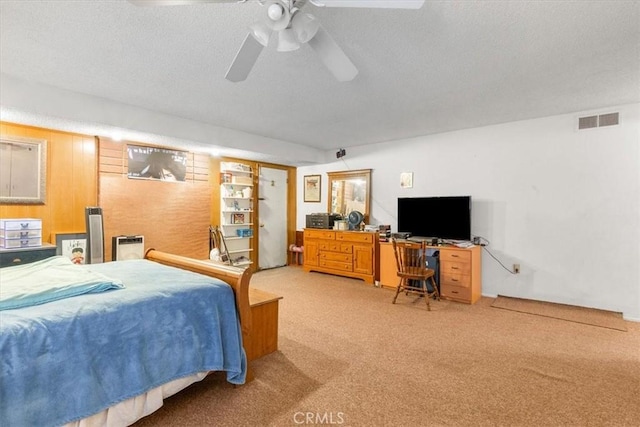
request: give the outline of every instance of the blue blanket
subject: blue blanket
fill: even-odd
[[[31,306],[88,293],[96,293],[124,287],[121,281],[110,278],[87,268],[80,268],[67,257],[55,256],[40,261],[3,268],[0,274],[0,310],[12,309]]]
[[[246,362],[232,289],[226,284],[211,278],[144,260],[129,260],[75,267],[90,269],[120,280],[126,287],[115,292],[81,295],[40,305],[0,312],[0,426],[38,426],[59,425],[94,414],[116,403],[145,392],[168,381],[203,371],[222,370],[227,372],[227,381],[236,384],[244,383],[246,373]]]

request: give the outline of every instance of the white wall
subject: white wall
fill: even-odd
[[[304,227],[306,213],[327,211],[327,171],[372,168],[372,223],[389,224],[396,230],[396,198],[447,195],[472,195],[472,234],[483,236],[491,242],[487,249],[508,267],[517,262],[521,265],[521,275],[511,275],[483,250],[483,294],[488,296],[505,295],[620,311],[627,319],[640,320],[640,104],[629,105],[492,126],[347,149],[347,156],[336,162],[334,153],[328,153],[331,164],[298,168],[298,200],[303,200],[302,176],[322,173],[322,203],[299,203],[297,223],[299,229]],[[582,115],[620,111],[621,126],[576,131],[577,119]],[[400,172],[414,172],[414,188],[400,189]]]

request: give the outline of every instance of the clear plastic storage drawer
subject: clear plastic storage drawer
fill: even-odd
[[[20,230],[42,230],[42,219],[26,218],[19,218],[17,219],[0,219],[0,229],[7,231]]]
[[[20,248],[35,247],[42,246],[42,240],[40,236],[36,238],[18,239],[10,239],[0,238],[0,247],[7,249]]]

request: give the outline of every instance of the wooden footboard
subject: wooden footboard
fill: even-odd
[[[243,342],[245,351],[250,348],[252,324],[251,313],[249,301],[249,284],[252,273],[249,269],[242,269],[230,266],[218,264],[163,252],[153,249],[149,249],[145,255],[146,259],[166,265],[171,266],[217,278],[229,284],[234,291],[237,310],[240,318]],[[252,376],[248,370],[247,376],[247,380],[250,380]]]

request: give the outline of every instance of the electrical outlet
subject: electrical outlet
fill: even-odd
[[[520,264],[513,264],[513,272],[516,274],[520,273]]]

